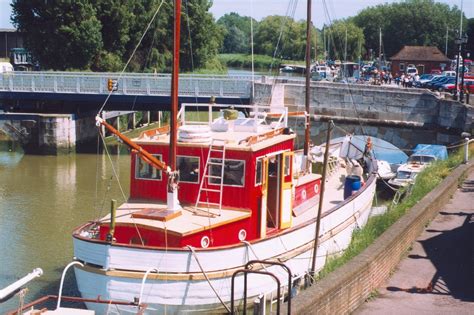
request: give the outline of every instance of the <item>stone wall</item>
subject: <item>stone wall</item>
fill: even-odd
[[[474,107],[457,102],[425,90],[381,86],[359,85],[351,85],[335,83],[312,83],[310,110],[314,119],[323,120],[331,118],[338,124],[342,123],[351,132],[361,133],[381,138],[403,148],[419,143],[432,143],[447,144],[459,141],[461,132],[466,131],[471,132],[473,125]],[[304,110],[305,87],[300,83],[284,82],[284,104],[292,111],[299,111]],[[255,88],[255,98],[257,102],[268,104],[272,90],[269,84],[257,84]],[[312,130],[312,135],[318,135],[319,130]],[[316,129],[321,129],[321,124],[314,124]],[[412,133],[416,129],[416,134]]]
[[[464,164],[456,169],[435,189],[427,195],[406,214],[385,232],[371,245],[364,251],[349,262],[295,297],[292,302],[292,314],[347,314],[352,312],[356,309],[368,298],[370,294],[384,283],[401,260],[412,243],[423,230],[426,224],[436,215],[443,205],[447,202],[458,187],[460,178],[468,172],[474,169],[474,158],[468,164]],[[287,309],[285,304],[281,309]]]
[[[73,114],[40,114],[2,113],[0,116],[2,123],[2,128],[13,139],[20,142],[27,153],[38,154],[63,154],[75,152],[76,146],[88,142],[95,141],[97,136],[97,131],[93,114],[79,117]]]

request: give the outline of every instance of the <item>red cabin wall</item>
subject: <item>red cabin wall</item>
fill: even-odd
[[[256,152],[226,150],[226,159],[245,160],[244,187],[224,186],[222,202],[223,206],[245,209],[250,209],[252,213],[251,218],[184,237],[179,241],[174,241],[172,236],[168,235],[168,244],[179,242],[179,246],[190,245],[200,247],[200,239],[207,234],[211,239],[211,246],[219,246],[234,243],[240,229],[245,229],[247,233],[247,240],[252,240],[259,237],[261,198],[261,185],[255,186],[256,168],[256,159],[269,153],[287,150],[293,150],[293,138]],[[162,180],[147,180],[135,178],[135,171],[136,153],[132,153],[131,166],[131,177],[130,198],[135,199],[145,199],[166,202],[166,197],[167,176],[162,172]],[[177,147],[177,155],[192,156],[200,157],[200,178],[199,183],[191,183],[181,182],[179,186],[178,197],[182,203],[195,204],[199,189],[199,184],[202,179],[204,169],[209,148]],[[143,145],[143,148],[152,154],[161,154],[164,162],[169,165],[169,147],[162,145]],[[148,244],[152,246],[164,246],[164,236],[157,236],[154,240],[157,244]],[[218,194],[210,195],[210,202],[218,202]]]

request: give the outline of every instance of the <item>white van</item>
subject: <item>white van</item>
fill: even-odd
[[[0,73],[7,73],[12,72],[14,71],[13,67],[10,63],[6,62],[0,62]]]
[[[456,72],[454,71],[443,71],[442,74],[442,76],[453,77],[457,76],[456,75]]]

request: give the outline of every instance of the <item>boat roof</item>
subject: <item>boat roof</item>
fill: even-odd
[[[220,144],[225,143],[227,149],[250,151],[257,151],[297,137],[287,127],[287,108],[281,108],[275,109],[268,106],[251,106],[241,105],[234,107],[218,104],[183,104],[177,119],[181,125],[178,129],[178,146],[201,147],[207,148],[212,141],[216,141]],[[137,144],[144,145],[168,145],[170,141],[169,128],[159,128],[144,132],[138,137],[132,140]],[[185,119],[192,115],[188,112],[193,112],[193,116],[202,118],[193,120]],[[246,110],[248,114],[244,115],[240,110]],[[235,116],[230,118],[226,114]],[[186,112],[190,107],[193,109]]]
[[[414,147],[414,151],[413,155],[428,155],[436,157],[438,159],[444,160],[447,159],[448,155],[447,154],[447,150],[446,146],[442,145],[426,144],[417,144],[415,148]]]

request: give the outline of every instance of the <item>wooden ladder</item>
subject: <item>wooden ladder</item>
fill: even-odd
[[[221,214],[222,204],[222,197],[224,173],[225,160],[226,146],[225,148],[226,140],[212,139],[207,158],[202,179],[200,185],[194,211],[199,212],[199,207],[206,206],[208,214],[211,214],[209,210],[210,206],[219,208],[218,216]],[[214,193],[219,194],[218,203],[214,202],[209,202],[209,193],[214,194]],[[210,173],[212,166],[220,166],[220,174],[218,175]],[[216,180],[219,182],[212,185],[218,185],[219,189],[209,188],[209,181]],[[219,159],[221,162],[213,162],[212,159]]]

